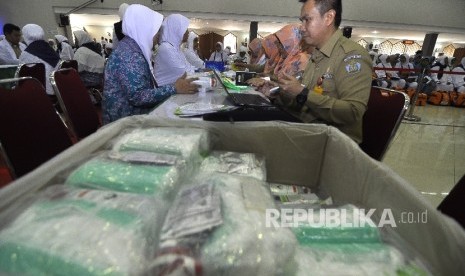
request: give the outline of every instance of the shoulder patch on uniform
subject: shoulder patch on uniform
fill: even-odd
[[[348,74],[353,74],[357,73],[361,71],[361,63],[359,62],[355,59],[351,59],[345,64],[345,68]]]
[[[346,57],[346,59],[345,57],[343,61],[346,62],[350,61],[348,60],[356,59],[360,59],[363,57],[359,54],[355,54],[357,55],[352,55]]]

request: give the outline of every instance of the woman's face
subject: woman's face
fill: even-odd
[[[221,45],[217,44],[216,44],[215,48],[217,52],[220,52],[222,49]]]
[[[160,32],[158,32],[158,33],[154,35],[153,40],[153,46],[152,46],[153,48],[157,45],[159,44],[160,34]]]
[[[198,38],[194,38],[193,43],[193,49],[195,50],[199,49],[199,40]]]
[[[183,36],[182,41],[183,42],[187,42],[189,34],[189,32],[187,29]]]

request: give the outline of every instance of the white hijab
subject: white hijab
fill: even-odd
[[[77,40],[77,41],[76,45],[79,47],[86,43],[88,43],[93,42],[93,41],[89,34],[86,32],[82,30],[76,30],[78,31],[74,31],[73,33]]]
[[[120,20],[122,20],[126,11],[129,6],[127,3],[122,3],[119,7],[118,13]]]
[[[163,27],[161,37],[161,42],[167,42],[177,49],[178,49],[182,42],[183,37],[189,25],[189,19],[182,15],[178,14],[172,14],[167,16],[163,23]]]
[[[26,24],[22,29],[22,31],[25,43],[28,45],[33,42],[36,41],[40,40],[44,40],[44,32],[43,28],[38,25],[34,24]]]
[[[179,14],[173,14],[166,17],[166,18],[163,24],[161,38],[161,42],[155,57],[155,78],[158,84],[161,86],[173,83],[186,72],[193,73],[195,69],[186,59],[180,47],[182,42],[183,37],[189,25],[189,21],[186,17]]]
[[[123,33],[133,39],[139,46],[152,72],[153,72],[153,67],[151,62],[151,58],[153,45],[153,38],[160,28],[163,21],[163,16],[159,13],[152,10],[142,5],[136,4],[132,4],[127,8],[123,18]]]
[[[195,52],[193,44],[194,39],[199,37],[198,36],[196,33],[192,32],[190,32],[188,37],[187,44],[187,49],[191,51]]]
[[[68,38],[62,35],[55,35],[56,40],[60,43],[62,43],[64,41],[68,41]]]

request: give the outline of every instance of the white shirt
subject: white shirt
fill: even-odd
[[[19,59],[17,58],[15,53],[12,47],[6,38],[0,41],[0,65],[2,65],[19,64]],[[19,47],[22,52],[24,51],[26,47],[23,43],[19,43]]]

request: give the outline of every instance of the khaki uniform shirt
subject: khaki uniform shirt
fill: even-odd
[[[298,115],[304,122],[311,123],[315,123],[319,122],[334,126],[349,136],[359,144],[362,140],[362,119],[367,106],[369,95],[371,90],[372,62],[368,52],[362,47],[355,42],[343,36],[341,31],[338,29],[321,49],[315,49],[303,75],[302,84],[309,89],[308,99],[305,105],[301,108],[296,109],[296,104],[292,105],[294,115],[298,109]],[[315,90],[322,90],[321,94],[316,93]]]

